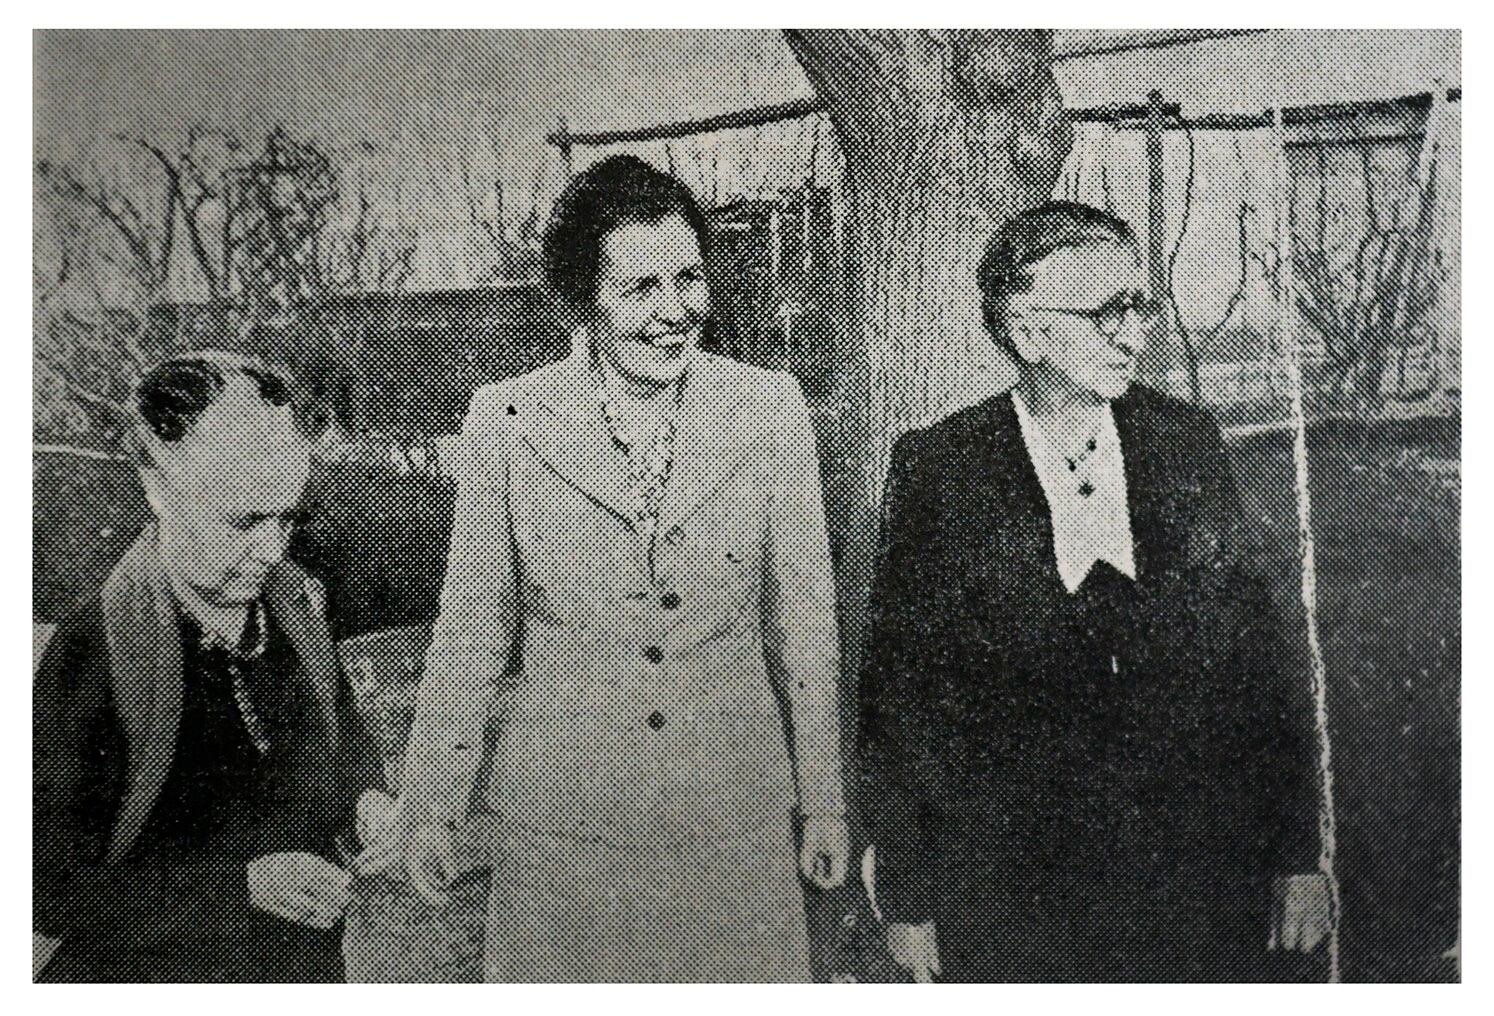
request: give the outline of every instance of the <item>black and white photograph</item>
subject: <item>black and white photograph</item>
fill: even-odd
[[[889,983],[1462,982],[1462,32],[1458,29],[67,29],[32,30],[32,978],[35,983]]]

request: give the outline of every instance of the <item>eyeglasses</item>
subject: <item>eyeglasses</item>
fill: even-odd
[[[1046,306],[1035,306],[1030,309],[1065,314],[1089,319],[1100,333],[1109,338],[1113,338],[1119,334],[1124,324],[1127,310],[1133,312],[1144,326],[1150,325],[1161,314],[1161,304],[1139,291],[1120,292],[1095,309],[1086,309]]]

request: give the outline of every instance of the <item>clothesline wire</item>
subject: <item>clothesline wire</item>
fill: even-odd
[[[1291,246],[1290,178],[1286,152],[1285,121],[1279,100],[1280,84],[1284,71],[1280,32],[1273,33],[1275,65],[1272,86],[1279,99],[1273,105],[1272,135],[1275,151],[1274,179],[1277,238],[1281,255],[1279,299],[1279,319],[1288,384],[1293,441],[1294,482],[1297,508],[1301,599],[1304,608],[1310,669],[1308,677],[1312,693],[1320,786],[1318,820],[1320,848],[1318,866],[1328,885],[1328,923],[1329,983],[1338,983],[1341,977],[1339,944],[1340,936],[1341,894],[1336,872],[1336,827],[1331,744],[1326,701],[1326,668],[1317,623],[1317,579],[1304,408],[1301,344],[1296,312],[1295,277]]]

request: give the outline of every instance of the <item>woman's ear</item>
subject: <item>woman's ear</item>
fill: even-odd
[[[1045,358],[1042,339],[1046,337],[1046,331],[1034,329],[1032,323],[1018,316],[1009,315],[1007,321],[1008,335],[1012,346],[1023,361],[1032,364],[1040,363]]]

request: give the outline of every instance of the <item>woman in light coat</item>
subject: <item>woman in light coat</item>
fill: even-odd
[[[477,391],[462,430],[466,457],[440,610],[420,692],[394,837],[415,886],[439,902],[450,846],[449,823],[466,813],[487,740],[493,756],[485,804],[498,818],[485,965],[488,980],[805,980],[810,976],[801,873],[826,889],[844,878],[847,849],[839,749],[835,599],[814,437],[803,396],[793,378],[703,353],[696,346],[710,304],[703,261],[707,233],[702,213],[683,184],[631,157],[614,157],[576,176],[556,206],[545,240],[547,279],[583,322],[570,359]],[[802,816],[802,846],[796,857],[793,813]]]

